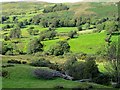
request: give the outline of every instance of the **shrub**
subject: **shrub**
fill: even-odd
[[[10,33],[10,38],[21,38],[21,29],[19,28],[15,28],[11,30]]]
[[[37,69],[34,71],[34,75],[38,78],[45,79],[53,79],[54,78],[53,73],[52,71],[43,69]]]
[[[4,40],[6,41],[10,40],[10,37],[8,36],[4,36]]]
[[[85,29],[89,29],[90,27],[90,25],[91,24],[87,23],[84,25]]]
[[[9,75],[8,72],[9,71],[3,70],[2,71],[0,75],[1,76],[3,77],[7,77]]]
[[[73,38],[77,35],[77,32],[75,31],[71,31],[68,33],[68,37]]]
[[[79,26],[77,27],[78,31],[82,31],[82,26]]]
[[[97,28],[97,32],[100,32],[105,29],[105,25],[103,24],[99,24],[95,27]]]
[[[10,67],[14,67],[14,65],[12,64],[8,64],[6,65],[2,65],[2,68]]]
[[[100,84],[106,84],[106,85],[110,84],[110,79],[109,75],[107,75],[100,73],[102,74],[99,74],[95,79],[94,77],[93,82]]]
[[[40,59],[35,61],[29,64],[32,66],[41,67],[48,67],[51,63],[47,60],[43,59],[45,58],[40,58]]]
[[[49,68],[57,71],[61,71],[60,65],[56,63],[54,64],[55,63],[51,63],[49,66]]]
[[[27,61],[22,61],[21,63],[23,64],[27,64]]]
[[[7,63],[19,64],[21,64],[21,61],[15,60],[8,60]]]
[[[9,51],[6,52],[5,55],[13,55],[13,52],[9,50]]]

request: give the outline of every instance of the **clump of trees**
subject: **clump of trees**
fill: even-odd
[[[71,58],[67,61],[65,62],[64,66],[64,70],[67,74],[71,76],[75,79],[79,79],[77,80],[82,79],[92,79],[98,76],[99,72],[98,68],[95,62],[95,60],[91,59],[93,60],[87,60],[84,62],[78,62],[76,58],[74,57]]]
[[[39,30],[35,30],[31,28],[27,30],[30,35],[37,35],[39,32]]]
[[[28,44],[27,52],[28,54],[32,54],[38,52],[43,51],[43,44],[38,40],[40,39],[35,38],[31,40]]]
[[[65,5],[63,4],[56,4],[53,6],[49,6],[44,8],[43,12],[46,13],[58,11],[66,10],[70,9]]]
[[[50,39],[49,40],[54,39],[54,37],[56,37],[57,32],[55,30],[51,29],[50,30],[46,30],[41,32],[40,35],[39,40],[42,41],[46,39]]]
[[[9,42],[5,43],[7,42],[2,42],[1,46],[2,45],[0,52],[0,54],[5,55],[15,55],[22,54],[24,53],[20,50],[18,48],[14,43]]]
[[[62,55],[70,51],[70,45],[66,42],[68,41],[61,41],[57,42],[54,46],[50,47],[50,49],[48,51],[49,54],[52,55],[59,56],[57,55]]]

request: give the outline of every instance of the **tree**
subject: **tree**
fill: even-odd
[[[52,29],[53,30],[47,30],[40,32],[40,39],[39,37],[40,40],[49,39],[49,40],[54,38],[55,37],[56,37],[57,32],[56,31]]]
[[[82,26],[79,26],[77,27],[78,31],[82,31]]]
[[[118,43],[114,42],[112,42],[112,44],[108,46],[107,56],[107,58],[108,56],[107,61],[104,67],[105,67],[109,75],[111,76],[113,82],[114,80],[116,82],[119,87],[120,85],[120,43],[118,40]],[[119,35],[119,39],[120,41],[120,37]]]
[[[95,61],[95,58],[90,56],[91,57],[87,58],[85,68],[85,76],[88,78],[92,78],[93,80],[93,78],[98,76],[99,72],[97,65]]]
[[[10,37],[5,35],[4,38],[5,42],[6,41],[10,40]]]
[[[68,60],[67,60],[64,65],[64,71],[69,75],[73,77],[73,78],[78,80],[83,79],[92,79],[98,76],[99,72],[98,68],[95,62],[95,60],[91,59],[93,60],[87,60],[84,62],[78,62],[77,59],[73,58],[72,58]]]
[[[20,28],[15,28],[11,30],[10,33],[10,38],[20,38],[21,36],[21,32]]]
[[[2,42],[2,46],[1,50],[3,51],[0,51],[1,54],[4,55],[9,51],[11,51],[12,53],[13,49],[13,44],[12,43],[8,43]]]
[[[50,47],[50,49],[48,51],[49,54],[52,55],[58,56],[59,55],[64,55],[62,54],[66,53],[70,51],[70,47],[68,43],[66,42],[68,41],[61,41],[57,42],[54,46]]]
[[[35,38],[31,40],[28,44],[27,53],[30,54],[38,52],[43,51],[43,44],[37,39]]]
[[[33,30],[31,29],[29,29],[27,30],[30,35],[33,35]]]
[[[90,28],[90,24],[88,23],[85,24],[85,29],[89,29]]]
[[[12,19],[12,21],[15,21],[17,18],[17,16],[13,16]]]
[[[1,19],[1,20],[3,24],[5,20],[6,21],[10,18],[6,16],[2,16]]]
[[[116,22],[112,21],[108,21],[107,23],[106,21],[105,28],[106,32],[107,30],[107,34],[111,34],[116,31],[118,30],[118,26]]]
[[[22,28],[24,25],[24,23],[23,22],[19,22],[17,23],[18,27]]]
[[[68,37],[73,38],[75,37],[76,34],[77,36],[77,32],[75,31],[71,31],[68,33]]]
[[[96,27],[98,32],[100,32],[105,29],[105,25],[103,24],[98,24]]]

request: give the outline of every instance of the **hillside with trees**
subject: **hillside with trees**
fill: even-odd
[[[20,1],[22,2],[6,2],[2,3],[2,13],[0,21],[1,23],[0,25],[2,29],[0,32],[0,57],[2,57],[2,62],[1,66],[2,70],[0,70],[0,78],[2,81],[2,88],[29,88],[29,89],[33,88],[37,88],[39,89],[44,88],[65,89],[65,88],[85,90],[94,89],[102,89],[100,88],[109,89],[115,89],[120,88],[120,48],[120,33],[119,22],[120,18],[118,15],[118,8],[119,2],[87,2],[65,3],[51,3],[35,1],[33,2]]]

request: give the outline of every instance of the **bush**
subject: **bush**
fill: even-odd
[[[39,69],[41,68],[34,70],[34,74],[37,78],[46,79],[52,79],[56,77],[60,77],[61,75],[62,74],[57,71],[50,70],[44,69]]]
[[[97,32],[100,32],[105,29],[105,25],[103,24],[99,24],[95,27],[97,28]]]
[[[57,71],[62,71],[59,64],[55,63],[56,64],[52,63],[49,65],[49,68]]]
[[[19,28],[15,28],[11,30],[10,33],[10,38],[21,38],[21,29]]]
[[[77,27],[78,31],[82,31],[82,26],[79,26]]]
[[[4,40],[6,41],[10,40],[10,37],[8,36],[4,36]]]
[[[29,64],[32,66],[39,67],[49,67],[49,66],[51,63],[47,60],[43,59],[45,58],[40,58],[40,59],[35,61]]]
[[[9,72],[5,70],[2,70],[2,72],[0,72],[1,73],[0,76],[5,77],[6,77],[10,74],[7,73]]]
[[[9,50],[9,51],[6,52],[5,55],[13,55],[13,52]]]
[[[22,61],[21,63],[23,64],[27,64],[27,61]]]
[[[73,38],[77,35],[77,32],[75,31],[71,31],[68,33],[68,37]]]
[[[10,67],[14,67],[14,65],[10,64],[6,64],[8,65],[2,65],[2,68]]]
[[[21,61],[15,60],[8,60],[7,63],[19,64],[21,64]]]
[[[94,77],[93,82],[100,84],[106,84],[106,85],[110,84],[110,79],[109,75],[107,75],[100,73],[102,74],[99,74],[95,79]]]

